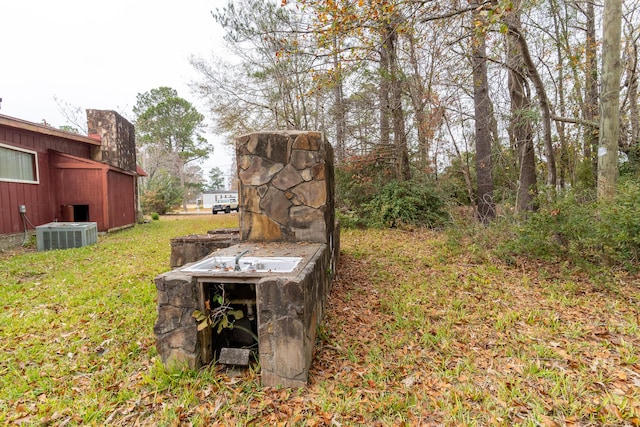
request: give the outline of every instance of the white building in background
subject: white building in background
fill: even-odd
[[[237,191],[233,190],[216,190],[218,191],[205,193],[201,194],[197,201],[198,206],[205,209],[211,209],[214,203],[221,199],[227,199],[232,198],[236,200],[238,199],[238,195]]]

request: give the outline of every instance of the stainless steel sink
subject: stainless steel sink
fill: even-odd
[[[298,265],[303,258],[301,257],[268,257],[250,256],[242,257],[238,260],[239,272],[236,268],[236,257],[232,256],[211,256],[181,269],[181,271],[192,273],[246,272],[265,273],[275,272],[286,273],[292,272]]]

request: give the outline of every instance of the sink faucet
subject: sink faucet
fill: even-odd
[[[250,251],[249,249],[242,252],[238,255],[235,258],[235,266],[234,271],[241,271],[241,269],[239,263],[240,258],[244,255]]]

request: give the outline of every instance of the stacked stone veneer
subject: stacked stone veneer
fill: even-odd
[[[88,131],[89,136],[96,135],[100,138],[101,146],[96,148],[92,153],[93,160],[100,161],[130,172],[136,172],[136,158],[135,129],[133,125],[115,111],[90,109],[86,110]]]
[[[298,241],[328,243],[332,235],[334,226],[334,180],[333,151],[331,146],[320,132],[281,131],[255,133],[238,137],[236,148],[238,170],[241,240],[260,241]]]
[[[154,328],[157,350],[166,366],[172,368],[189,368],[194,369],[211,362],[211,335],[213,331],[209,327],[197,332],[197,325],[192,316],[195,310],[203,310],[205,293],[199,280],[209,284],[237,282],[256,284],[256,296],[258,327],[257,331],[262,385],[267,386],[302,387],[307,384],[309,368],[312,362],[318,324],[322,319],[333,276],[332,266],[332,253],[326,244],[312,244],[300,250],[298,254],[309,260],[301,270],[291,274],[266,274],[262,277],[247,277],[242,273],[231,272],[215,277],[201,279],[177,269],[162,274],[155,278],[158,303],[158,318]],[[224,255],[232,255],[250,246],[240,244],[218,251]],[[296,251],[294,247],[280,247],[281,251],[292,253]],[[278,249],[275,245],[269,249]]]
[[[225,248],[238,243],[239,229],[219,229],[210,231],[206,234],[194,234],[171,239],[171,251],[170,264],[171,268],[177,268],[189,263],[197,261],[203,258],[218,249]]]
[[[154,329],[156,337],[156,348],[164,364],[169,368],[186,368],[195,369],[208,362],[202,360],[203,332],[198,332],[196,323],[193,314],[194,310],[200,309],[199,296],[199,286],[195,277],[176,269],[156,277],[155,282],[157,291],[158,316]],[[208,327],[207,333],[212,333]]]
[[[308,373],[312,362],[318,324],[323,320],[325,302],[329,294],[333,275],[331,268],[333,263],[332,254],[327,245],[323,244],[313,258],[296,278],[263,278],[257,286],[259,354],[261,369],[261,382],[263,386],[304,387],[308,382]]]
[[[92,147],[91,152],[92,159],[134,173],[138,174],[136,157],[135,126],[115,111],[107,110],[86,109],[87,120],[88,136],[97,138],[102,144],[98,147]],[[135,185],[134,196],[134,205],[136,208],[136,218],[141,221],[142,215],[140,209],[138,197],[138,180],[134,180]]]
[[[242,272],[225,272],[198,278],[177,268],[155,278],[158,295],[158,319],[155,325],[156,347],[165,365],[195,368],[210,362],[212,357],[211,343],[213,331],[208,327],[198,332],[196,323],[192,316],[194,310],[204,310],[204,284],[255,283],[256,292],[258,345],[262,385],[268,386],[301,387],[307,384],[318,325],[322,320],[339,253],[340,230],[335,222],[334,205],[333,150],[320,132],[285,131],[248,134],[237,139],[240,218],[240,243],[216,251],[215,255],[234,256],[250,249],[248,256],[301,256],[304,260],[298,271],[283,274],[267,273],[260,277]],[[194,235],[172,241],[172,265],[178,266],[195,260],[220,242],[216,238]]]

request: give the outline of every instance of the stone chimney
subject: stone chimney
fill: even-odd
[[[236,144],[237,163],[239,183],[240,227],[241,233],[240,240],[255,241],[274,241],[331,243],[335,218],[334,209],[333,150],[322,133],[302,131],[275,131],[248,134],[238,138]]]
[[[114,111],[86,109],[87,119],[87,124],[89,137],[101,140],[101,146],[95,148],[92,152],[92,156],[93,160],[100,161],[130,172],[136,173],[136,161],[135,130],[134,125]]]

